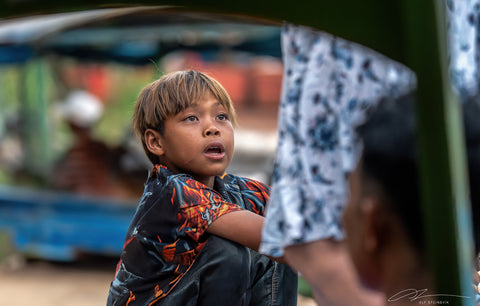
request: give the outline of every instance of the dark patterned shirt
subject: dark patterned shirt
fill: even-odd
[[[230,212],[245,209],[263,216],[271,187],[256,181],[227,174],[215,178],[214,189],[210,188],[185,174],[175,174],[163,166],[157,165],[147,181],[142,198],[127,232],[125,243],[114,280],[110,288],[109,305],[147,305],[154,304],[168,294],[189,269],[208,238],[206,231],[209,225],[219,217]]]

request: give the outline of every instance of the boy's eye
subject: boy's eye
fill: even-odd
[[[217,120],[218,119],[223,121],[228,120],[228,115],[224,114],[221,114],[217,116]]]
[[[196,116],[190,115],[192,116],[188,116],[184,118],[184,121],[192,122],[198,120]]]

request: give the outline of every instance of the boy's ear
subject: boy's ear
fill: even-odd
[[[162,143],[162,139],[161,135],[158,131],[151,129],[147,129],[144,134],[144,137],[146,146],[150,152],[158,156],[162,156],[165,152]]]

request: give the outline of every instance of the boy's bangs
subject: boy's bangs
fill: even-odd
[[[232,124],[236,125],[236,115],[234,107],[230,97],[227,92],[219,82],[214,79],[207,76],[203,75],[205,79],[207,86],[203,86],[203,90],[202,97],[206,97],[209,94],[213,96],[221,105],[225,107],[230,117]]]
[[[226,108],[231,118],[232,123],[236,122],[235,114],[230,97],[221,84],[204,74],[196,72],[198,73],[190,75],[186,74],[182,74],[176,75],[175,86],[169,90],[163,91],[169,95],[159,99],[164,102],[167,114],[171,114],[175,115],[189,107],[196,102],[211,96],[217,100],[220,104]]]

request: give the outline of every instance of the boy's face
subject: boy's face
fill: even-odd
[[[178,114],[169,116],[164,122],[164,134],[159,136],[162,148],[161,160],[169,169],[177,173],[184,173],[192,175],[195,179],[208,186],[213,187],[214,176],[223,174],[228,166],[233,156],[234,144],[233,127],[227,109],[223,106],[214,98],[210,94],[204,99],[196,102],[189,107]]]

